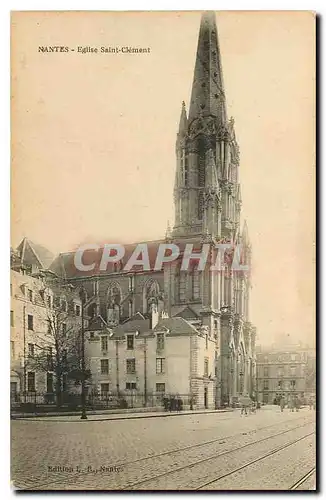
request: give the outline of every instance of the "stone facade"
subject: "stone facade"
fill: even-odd
[[[98,318],[94,318],[96,326],[91,321],[89,326],[86,345],[86,355],[92,374],[92,390],[99,394],[110,393],[132,395],[143,399],[145,394],[149,396],[158,393],[188,396],[192,395],[195,401],[195,406],[201,408],[215,408],[214,388],[215,384],[214,366],[215,358],[215,340],[209,337],[208,332],[197,329],[194,325],[180,317],[157,319],[157,324],[139,313],[127,322],[112,329],[108,327],[105,321],[98,322]]]
[[[55,340],[61,341],[62,350],[70,344],[70,338],[74,335],[73,341],[80,336],[81,308],[81,302],[78,291],[72,291],[71,287],[65,287],[64,283],[46,272],[44,268],[47,265],[40,261],[36,263],[32,252],[33,244],[26,239],[12,255],[10,283],[11,302],[10,319],[10,341],[11,363],[10,381],[12,399],[15,400],[16,395],[26,393],[31,399],[35,395],[54,394],[56,390],[56,375],[53,362],[59,349],[56,349]],[[25,254],[24,247],[30,250]],[[66,390],[70,389],[67,381]],[[42,399],[36,400],[43,403]]]
[[[282,394],[286,401],[290,400],[293,396],[297,396],[301,399],[308,398],[316,393],[316,386],[315,355],[314,351],[306,346],[299,344],[288,344],[284,343],[283,345],[274,345],[269,348],[262,348],[257,345],[257,385],[259,400],[266,404],[272,404],[277,401]]]

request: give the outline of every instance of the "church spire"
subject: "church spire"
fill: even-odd
[[[217,118],[218,125],[225,125],[227,120],[225,96],[222,69],[221,58],[214,12],[206,12],[202,14],[199,35],[195,67],[189,113],[189,123],[194,119],[200,116],[213,116]]]

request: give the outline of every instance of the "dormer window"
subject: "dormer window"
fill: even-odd
[[[127,349],[129,350],[133,350],[134,348],[134,335],[127,335]]]
[[[33,291],[29,289],[28,292],[28,300],[31,302],[33,302]]]
[[[158,333],[157,336],[157,350],[163,350],[165,342],[164,333]]]

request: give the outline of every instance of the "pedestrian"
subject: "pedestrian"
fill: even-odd
[[[285,405],[285,401],[283,395],[280,400],[280,406],[281,412],[283,412]]]
[[[295,406],[296,412],[298,412],[300,408],[300,402],[298,397],[296,397],[295,400]]]

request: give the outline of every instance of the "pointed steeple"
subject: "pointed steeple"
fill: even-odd
[[[186,135],[188,126],[188,122],[187,117],[185,102],[183,100],[182,103],[182,107],[179,124],[179,130],[178,134],[179,136],[183,136]]]
[[[170,225],[170,221],[168,219],[167,224],[167,226],[165,236],[166,240],[170,240],[172,235],[172,233]]]
[[[227,119],[224,86],[223,80],[221,58],[214,12],[206,12],[202,14],[200,27],[195,67],[191,98],[189,113],[189,123],[194,119],[200,116],[206,116],[210,115],[216,117],[219,126],[226,124]]]
[[[243,225],[242,236],[242,241],[245,246],[250,246],[250,242],[249,238],[248,227],[246,220],[245,220]]]

